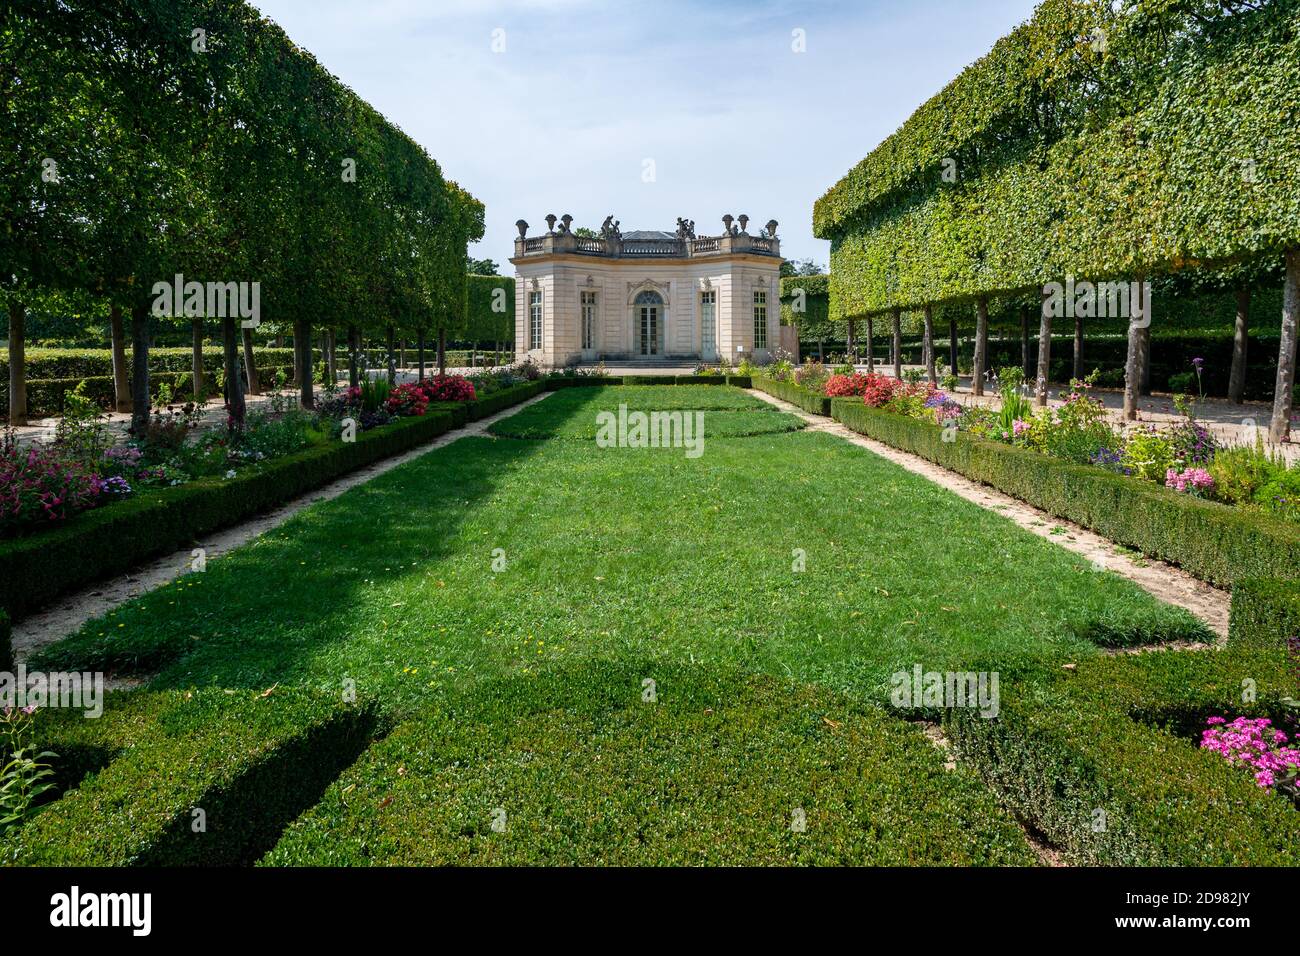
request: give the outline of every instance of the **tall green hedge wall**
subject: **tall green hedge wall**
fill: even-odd
[[[934,303],[1024,292],[1070,274],[1095,281],[1238,263],[1279,254],[1300,239],[1300,98],[1296,98],[1296,64],[1300,62],[1300,3],[1295,0],[1184,0],[1116,5],[1107,0],[1045,0],[1031,17],[935,96],[815,204],[814,233],[832,241],[831,314],[861,315]]]
[[[468,302],[467,329],[464,337],[466,341],[485,343],[490,342],[513,342],[515,333],[515,281],[513,277],[469,274],[468,279]],[[504,305],[504,311],[496,311],[494,307],[498,302]],[[494,294],[499,288],[504,295],[499,297]]]

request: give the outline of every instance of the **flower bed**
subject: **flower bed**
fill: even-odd
[[[449,411],[427,412],[422,415],[384,419],[385,425],[359,431],[351,443],[326,436],[286,455],[249,460],[244,467],[175,483],[165,476],[144,486],[141,493],[107,506],[89,510],[24,536],[0,541],[0,605],[16,617],[29,612],[63,593],[101,577],[120,572],[141,561],[185,545],[196,538],[280,504],[361,467],[422,445],[455,426]],[[485,398],[464,404],[471,419],[488,415],[538,394],[545,387],[541,381],[508,386]]]
[[[1249,707],[1250,717],[1264,717],[1293,681],[1281,651],[1276,648],[1189,652],[1167,651],[1081,661],[1076,669],[1046,681],[1003,681],[999,719],[987,721],[971,710],[955,709],[945,717],[945,730],[959,758],[973,766],[1013,812],[1032,825],[1073,864],[1139,866],[1300,865],[1300,815],[1283,800],[1258,786],[1251,776],[1201,748],[1185,732],[1209,715],[1231,709],[1241,714],[1242,680],[1249,677],[1258,689],[1259,702]]]
[[[994,487],[1055,516],[1075,522],[1125,546],[1178,565],[1206,581],[1224,586],[1244,577],[1294,577],[1300,567],[1300,529],[1265,515],[1172,491],[1154,483],[1088,465],[1076,464],[1013,444],[991,441],[882,408],[869,408],[857,399],[834,399],[832,417],[853,430]]]

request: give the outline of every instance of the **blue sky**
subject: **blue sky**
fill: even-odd
[[[429,150],[445,171],[487,205],[487,233],[471,254],[495,259],[506,273],[519,217],[531,223],[530,235],[545,231],[544,215],[572,213],[577,223],[595,228],[610,212],[629,229],[672,229],[678,216],[694,219],[700,235],[721,232],[721,215],[746,213],[758,224],[777,218],[784,256],[828,262],[829,244],[811,236],[812,203],[924,101],[1032,11],[1034,0],[861,0],[855,3],[764,0],[699,2],[554,0],[253,0],[256,6],[365,99]],[[794,52],[795,30],[803,31],[805,52]]]

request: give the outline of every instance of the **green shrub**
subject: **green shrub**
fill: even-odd
[[[748,375],[726,375],[726,384],[742,388],[753,388],[752,377]]]
[[[810,413],[829,417],[831,413],[831,398],[801,387],[791,382],[781,382],[761,376],[753,379],[753,387],[790,403]]]
[[[1254,579],[1239,579],[1233,584],[1229,637],[1229,644],[1272,648],[1285,647],[1288,641],[1300,639],[1300,580]]]
[[[676,376],[675,380],[676,384],[683,385],[723,385],[727,384],[726,375],[701,375],[684,375]]]
[[[1161,486],[1094,467],[1063,462],[1031,450],[979,439],[958,431],[953,441],[944,441],[942,429],[934,425],[883,410],[869,408],[852,398],[832,401],[833,417],[853,430],[994,487],[1055,516],[1075,522],[1125,546],[1183,567],[1194,575],[1217,585],[1231,585],[1238,577],[1293,577],[1300,566],[1300,530],[1258,513],[1169,491]]]
[[[1000,717],[989,721],[968,710],[954,709],[945,717],[945,728],[959,758],[971,764],[1011,811],[1037,829],[1074,864],[1139,866],[1300,865],[1300,814],[1282,798],[1257,786],[1249,773],[1198,747],[1198,733],[1208,715],[1221,714],[1265,716],[1278,712],[1280,695],[1292,681],[1280,650],[1265,653],[1236,651],[1164,651],[1090,659],[1048,683],[1002,681]],[[1254,681],[1260,696],[1254,703],[1242,703],[1242,681]]]
[[[234,865],[251,863],[273,844],[286,824],[318,799],[330,781],[371,743],[379,721],[373,703],[345,704],[340,696],[276,687],[267,691],[210,689],[166,692],[129,692],[110,695],[100,720],[83,720],[79,712],[41,711],[35,729],[41,747],[57,753],[99,751],[103,766],[0,841],[0,862],[19,865],[76,866],[117,866]],[[197,827],[195,811],[201,811],[203,827]]]
[[[677,384],[677,376],[671,375],[629,375],[623,377],[622,384],[627,385],[672,385]]]

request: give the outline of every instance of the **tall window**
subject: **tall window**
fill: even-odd
[[[530,350],[542,349],[542,291],[531,291],[529,305],[530,327]]]
[[[711,359],[716,356],[716,291],[710,290],[701,293],[700,300],[701,324],[701,342],[702,358]]]
[[[753,294],[754,350],[765,350],[767,346],[767,306],[766,291],[755,291]]]
[[[581,294],[582,350],[594,350],[594,331],[596,319],[596,292],[583,291]]]

